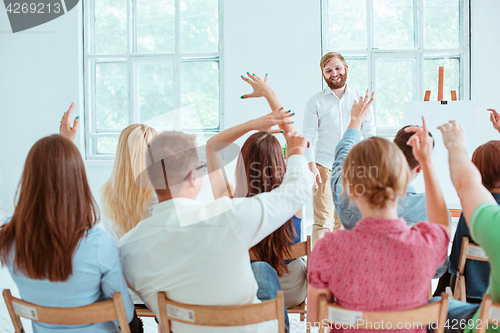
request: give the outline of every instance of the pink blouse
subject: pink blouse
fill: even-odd
[[[391,220],[364,218],[358,222],[353,230],[342,230],[334,232],[327,232],[324,237],[317,242],[310,256],[308,267],[308,281],[314,288],[321,289],[328,288],[336,299],[337,303],[345,309],[375,312],[408,310],[427,304],[430,284],[437,268],[446,260],[449,238],[443,226],[433,223],[421,222],[414,226],[407,225],[403,219]],[[370,330],[339,329],[343,332],[373,332]],[[426,326],[421,329],[401,330],[407,332],[426,332]],[[377,333],[384,332],[378,329]]]

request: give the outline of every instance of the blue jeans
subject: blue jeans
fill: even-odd
[[[252,262],[251,266],[256,280],[258,285],[257,298],[262,301],[264,301],[276,298],[276,293],[281,290],[281,288],[276,271],[268,263],[260,261]],[[284,303],[285,332],[289,333],[289,321],[287,309]]]
[[[467,325],[469,320],[473,317],[475,313],[478,309],[480,304],[472,304],[452,299],[450,299],[449,302],[447,321],[445,328],[445,333],[461,333],[464,329],[460,328],[462,322],[462,328],[464,324]],[[434,297],[428,302],[430,303],[440,301],[442,297]]]

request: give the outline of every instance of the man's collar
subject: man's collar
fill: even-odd
[[[333,95],[337,98],[338,98],[338,97],[328,85],[327,85],[325,89],[324,90],[324,95],[332,94]],[[346,82],[345,87],[344,95],[345,94],[346,94],[350,88]]]

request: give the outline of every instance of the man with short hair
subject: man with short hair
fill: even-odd
[[[343,137],[337,146],[335,152],[335,161],[333,165],[331,182],[333,197],[333,202],[345,229],[352,229],[362,217],[362,215],[357,205],[349,202],[349,198],[342,193],[342,166],[346,157],[354,145],[361,141],[361,134],[359,128],[350,128],[345,132]],[[415,224],[422,221],[427,221],[427,217],[425,199],[425,193],[417,193],[412,185],[408,184],[405,197],[398,207],[398,216],[403,217],[408,224]],[[421,171],[421,167],[415,158],[412,151],[412,147],[407,145],[408,139],[416,132],[406,132],[405,129],[410,126],[405,126],[398,131],[394,139],[394,143],[401,149],[408,163],[410,170],[410,179],[414,180]],[[428,134],[432,137],[431,133]]]
[[[313,245],[327,231],[332,229],[332,221],[335,216],[333,231],[343,228],[333,205],[330,184],[331,169],[335,159],[334,148],[341,139],[350,122],[350,114],[354,101],[365,95],[346,84],[348,69],[345,59],[340,53],[330,52],[323,56],[320,62],[323,77],[327,85],[325,89],[311,97],[307,103],[304,118],[303,135],[312,143],[317,136],[317,143],[308,148],[305,155],[310,169],[316,177],[313,193],[313,200],[314,218],[312,234]],[[361,124],[361,133],[365,139],[376,134],[373,113],[372,111],[369,117]]]
[[[287,133],[288,151],[289,155],[286,174],[280,186],[273,191],[246,198],[231,199],[226,196],[207,204],[195,200],[202,185],[204,163],[200,162],[194,141],[194,137],[180,132],[165,132],[158,135],[152,140],[147,158],[148,174],[160,201],[154,208],[152,216],[144,220],[120,239],[119,248],[123,271],[129,286],[160,319],[157,295],[158,291],[165,291],[168,298],[182,303],[221,306],[249,304],[276,297],[276,291],[281,289],[275,270],[266,262],[250,263],[249,249],[273,232],[294,215],[310,197],[313,183],[313,177],[302,154],[306,148],[307,140],[297,134]],[[224,327],[217,328],[192,325],[174,321],[171,329],[176,332],[265,332],[278,331],[274,321],[248,326]]]

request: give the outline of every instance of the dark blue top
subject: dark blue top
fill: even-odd
[[[300,242],[301,240],[301,223],[302,219],[297,217],[294,215],[292,218],[292,222],[294,227],[295,233],[294,240],[293,238],[293,243],[289,245],[293,245]],[[287,265],[291,262],[295,260],[296,259],[292,259],[290,260],[285,260],[285,264]]]
[[[489,262],[485,262],[473,260],[467,260],[465,266],[464,273],[466,284],[466,297],[471,298],[482,299],[483,296],[489,284],[490,266]],[[459,260],[463,237],[468,237],[471,244],[477,244],[472,238],[463,213],[460,216],[453,242],[452,248],[450,256],[449,272],[456,275],[458,271]],[[493,196],[500,206],[500,193],[492,193]]]

